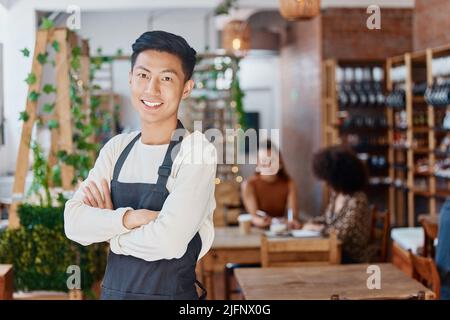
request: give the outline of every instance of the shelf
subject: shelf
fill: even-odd
[[[418,62],[425,63],[427,58],[427,54],[426,51],[417,51],[419,52],[414,52],[410,54],[412,62],[416,63]]]
[[[435,194],[435,196],[441,198],[445,198],[450,197],[450,191],[448,190],[437,190]]]
[[[406,151],[409,149],[405,146],[394,146],[392,147],[394,150],[401,151]]]
[[[432,175],[430,172],[424,172],[414,171],[414,175],[419,176],[428,177]]]
[[[397,55],[399,56],[391,57],[390,60],[391,62],[393,67],[405,65],[405,55]]]
[[[434,196],[431,192],[423,190],[417,189],[413,189],[413,193],[418,196],[427,197],[432,197]]]
[[[406,171],[408,170],[408,167],[406,165],[396,164],[391,164],[390,166],[395,169],[397,170]]]
[[[394,186],[394,188],[399,189],[406,191],[410,190],[409,189],[406,185],[399,185],[393,184]]]
[[[443,46],[432,49],[433,57],[434,58],[438,58],[443,57],[450,56],[450,45],[446,45],[444,46]]]
[[[340,126],[336,126],[336,130],[337,128],[341,133],[346,134],[370,135],[385,135],[387,130],[387,127],[383,128],[371,128],[363,127],[359,128],[355,127],[347,127],[347,128]]]
[[[389,144],[360,144],[358,145],[349,145],[351,148],[356,149],[380,149],[389,147]]]
[[[428,132],[433,130],[434,129],[426,126],[416,126],[418,127],[413,127],[412,130],[414,133],[428,133]]]
[[[441,157],[445,158],[450,157],[450,151],[444,152],[438,151],[440,150],[435,150],[435,152],[434,152],[436,157],[443,158]]]
[[[389,129],[394,131],[403,132],[408,130],[408,127],[400,127],[392,126],[394,127],[390,127]]]
[[[450,176],[444,176],[436,174],[434,174],[434,177],[441,179],[450,180]]]
[[[413,148],[412,150],[414,154],[427,154],[431,152],[429,149],[425,148]]]
[[[414,96],[413,99],[413,103],[426,104],[427,104],[425,100],[424,96]]]
[[[435,127],[434,130],[436,133],[450,133],[450,129],[448,129],[441,127]]]

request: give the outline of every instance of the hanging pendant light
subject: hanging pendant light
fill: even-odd
[[[237,55],[246,55],[247,51],[251,49],[251,31],[250,27],[247,22],[240,20],[232,20],[226,25],[223,30],[222,45],[225,50],[233,53]]]
[[[309,19],[318,16],[320,13],[320,0],[280,0],[280,12],[283,17],[288,20],[294,20]]]

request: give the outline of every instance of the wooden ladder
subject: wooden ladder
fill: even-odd
[[[81,42],[80,69],[80,80],[84,88],[88,88],[90,63],[89,54],[89,48],[87,40],[80,40],[75,33],[65,28],[55,28],[47,30],[38,30],[37,32],[31,72],[36,76],[36,81],[29,86],[25,111],[29,117],[23,124],[16,165],[15,177],[13,189],[13,199],[9,214],[9,228],[18,228],[20,224],[17,209],[24,197],[25,182],[29,166],[29,159],[30,145],[33,127],[38,117],[37,107],[38,101],[33,101],[28,98],[33,91],[39,92],[43,75],[43,66],[38,60],[38,55],[46,53],[47,46],[57,40],[59,46],[55,57],[56,69],[56,94],[55,109],[50,117],[42,117],[43,122],[53,119],[59,121],[59,127],[51,130],[51,145],[49,157],[49,165],[54,166],[57,162],[56,151],[65,151],[69,154],[73,154],[73,137],[70,94],[70,61],[72,54],[72,49]],[[62,163],[61,170],[61,176],[63,189],[68,191],[73,189],[72,182],[74,175],[74,168]],[[90,103],[89,90],[84,90],[82,107],[85,112],[88,108]]]

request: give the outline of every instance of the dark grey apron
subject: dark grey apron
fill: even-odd
[[[147,261],[132,256],[118,255],[109,250],[107,265],[102,285],[101,299],[154,299],[159,300],[180,299],[205,299],[207,290],[196,280],[195,268],[202,244],[198,231],[188,245],[186,253],[180,259],[165,259],[154,261]],[[131,207],[135,209],[146,209],[160,212],[169,193],[166,187],[167,180],[170,175],[173,161],[171,155],[172,151],[180,141],[171,141],[166,152],[163,162],[158,171],[158,179],[156,184],[138,183],[123,183],[118,181],[121,168],[136,141],[141,137],[140,132],[126,147],[122,152],[114,168],[113,178],[111,182],[111,196],[114,208],[125,207]],[[195,284],[199,285],[203,292],[202,297],[198,296]],[[179,119],[177,129],[184,129]],[[174,159],[179,148],[174,151]],[[190,211],[184,214],[192,214]]]

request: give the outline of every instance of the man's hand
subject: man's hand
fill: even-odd
[[[92,207],[104,209],[113,209],[109,187],[107,182],[104,178],[101,182],[101,191],[95,183],[96,182],[90,181],[84,189],[85,196],[83,200],[84,203]],[[138,210],[129,210],[124,214],[123,219],[123,223],[124,227],[130,230],[147,224],[157,218],[160,212],[144,209],[140,209]]]
[[[137,210],[129,210],[124,214],[123,219],[123,223],[124,227],[130,230],[147,224],[157,218],[160,212],[144,209],[139,209]]]
[[[102,178],[101,185],[102,193],[99,189],[95,182],[91,181],[90,180],[88,184],[83,190],[85,194],[83,201],[85,204],[95,208],[108,209],[113,209],[109,187],[107,181]]]

